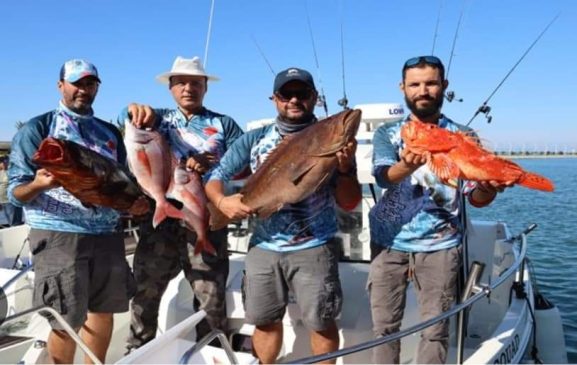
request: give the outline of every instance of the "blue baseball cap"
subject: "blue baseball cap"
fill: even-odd
[[[315,91],[315,86],[312,75],[308,71],[293,67],[282,71],[277,74],[274,81],[273,89],[273,93],[278,91],[287,83],[291,81],[299,81],[307,85]]]
[[[60,71],[60,79],[68,82],[73,83],[85,77],[91,76],[97,79],[100,84],[101,80],[99,78],[97,69],[93,64],[87,61],[80,59],[73,59],[64,63]]]

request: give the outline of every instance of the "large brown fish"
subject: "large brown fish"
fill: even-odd
[[[288,136],[273,150],[266,160],[248,179],[241,191],[243,203],[247,205],[261,218],[265,218],[278,211],[286,204],[296,203],[305,199],[330,180],[338,164],[336,153],[344,148],[348,142],[354,140],[360,124],[361,116],[361,110],[346,110],[309,126],[301,131]],[[222,221],[223,214],[212,214],[211,229],[217,229],[228,223]]]
[[[125,135],[124,140],[127,150],[128,160],[130,169],[135,176],[139,184],[146,193],[155,200],[156,204],[152,222],[154,228],[168,216],[178,219],[184,219],[184,214],[166,200],[166,194],[169,188],[172,178],[174,159],[166,141],[159,132],[150,130],[138,129],[128,120],[125,124]]]
[[[136,182],[124,167],[117,162],[74,142],[50,137],[43,140],[33,157],[32,161],[51,173],[64,189],[68,191],[86,205],[95,205],[107,207],[119,210],[127,210],[132,206],[136,199],[143,195]]]

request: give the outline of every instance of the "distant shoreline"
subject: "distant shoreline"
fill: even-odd
[[[577,158],[577,154],[552,154],[548,155],[542,154],[543,155],[538,154],[532,155],[524,155],[520,154],[518,155],[502,154],[498,154],[497,156],[508,159],[540,159],[561,158]]]

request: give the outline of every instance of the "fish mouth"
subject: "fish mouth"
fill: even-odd
[[[46,140],[44,143],[42,143],[38,150],[34,156],[33,160],[36,162],[48,163],[52,164],[61,162],[64,158],[64,149],[57,140],[51,138],[50,140]]]
[[[351,109],[353,110],[348,110],[344,118],[343,122],[345,126],[345,134],[354,137],[358,130],[360,125],[362,113],[360,109]]]

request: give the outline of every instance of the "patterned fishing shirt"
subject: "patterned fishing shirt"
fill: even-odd
[[[102,207],[86,207],[77,198],[61,187],[47,190],[28,203],[21,202],[13,196],[14,187],[33,181],[38,167],[32,161],[32,157],[37,150],[43,139],[50,136],[59,139],[73,141],[121,164],[126,165],[126,153],[120,132],[114,126],[91,115],[80,115],[73,112],[61,103],[57,109],[34,118],[23,125],[12,140],[9,170],[9,180],[8,195],[10,200],[14,205],[23,207],[27,224],[36,229],[93,234],[110,233],[118,230],[119,213],[113,209]]]
[[[337,231],[336,206],[334,195],[337,180],[333,178],[330,183],[325,185],[306,199],[296,204],[289,204],[266,219],[254,218],[253,233],[250,239],[250,246],[256,245],[261,248],[278,252],[284,252],[297,251],[322,245],[335,236]],[[249,131],[237,140],[224,155],[218,167],[212,171],[209,180],[218,180],[226,182],[248,165],[253,173],[261,166],[268,156],[281,141],[281,136],[275,124]]]
[[[380,187],[386,189],[383,195],[369,213],[371,241],[375,244],[406,252],[431,252],[460,245],[462,228],[459,217],[462,201],[458,190],[444,184],[432,173],[426,164],[421,167],[397,184],[387,183],[383,177],[383,170],[400,161],[400,152],[405,147],[400,135],[401,128],[409,119],[395,123],[383,125],[376,130],[373,140],[373,166],[372,173]],[[464,131],[476,137],[470,128],[458,124],[442,115],[437,125],[452,132]],[[468,183],[463,193],[470,191],[475,186]],[[464,186],[461,181],[458,186]]]

